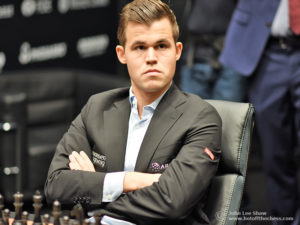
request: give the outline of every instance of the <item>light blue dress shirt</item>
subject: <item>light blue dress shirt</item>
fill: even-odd
[[[131,110],[129,122],[126,151],[125,156],[124,167],[124,171],[118,172],[107,173],[104,180],[103,195],[102,202],[110,202],[114,201],[122,194],[123,190],[123,182],[125,174],[125,171],[134,171],[135,166],[139,151],[146,132],[151,120],[155,110],[167,90],[158,98],[150,104],[143,107],[143,112],[140,119],[138,113],[137,100],[130,87],[129,94],[129,99],[131,106]],[[133,225],[133,223],[128,222],[116,219],[108,216],[104,216],[101,221],[102,224],[115,225]]]

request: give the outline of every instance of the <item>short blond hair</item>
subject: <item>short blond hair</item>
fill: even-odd
[[[125,5],[121,12],[118,30],[118,39],[120,45],[125,46],[126,40],[126,31],[127,25],[129,21],[150,25],[155,21],[167,17],[171,23],[172,27],[173,36],[175,43],[178,41],[179,35],[179,29],[174,12],[170,8],[166,3],[164,3],[160,0],[135,0]]]

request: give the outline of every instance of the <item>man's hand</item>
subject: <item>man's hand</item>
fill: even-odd
[[[95,169],[93,164],[89,158],[84,151],[80,151],[80,153],[73,151],[71,155],[69,155],[69,161],[70,159],[69,166],[71,170],[81,170],[86,171],[95,172]]]
[[[123,192],[127,192],[137,190],[151,185],[155,182],[158,182],[159,178],[160,178],[161,174],[155,174],[136,172],[126,172],[125,175],[123,183]]]
[[[151,185],[155,182],[158,182],[159,178],[162,174],[155,174],[136,172],[126,172],[124,177],[123,184],[123,192],[127,192],[137,190]],[[80,151],[80,153],[73,151],[71,155],[69,155],[69,166],[71,170],[79,170],[86,171],[95,172],[95,169],[91,161],[84,151]]]

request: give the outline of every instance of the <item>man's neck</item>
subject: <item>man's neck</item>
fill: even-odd
[[[152,103],[162,95],[169,87],[168,85],[167,87],[163,89],[159,92],[144,92],[138,91],[133,89],[133,92],[137,100],[137,106],[139,117],[141,118],[143,111],[144,106],[148,105]]]

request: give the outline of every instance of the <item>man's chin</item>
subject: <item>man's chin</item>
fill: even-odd
[[[150,85],[152,86],[147,86],[144,90],[149,93],[160,93],[165,91],[169,86],[170,85],[163,85],[165,86],[161,85]]]

